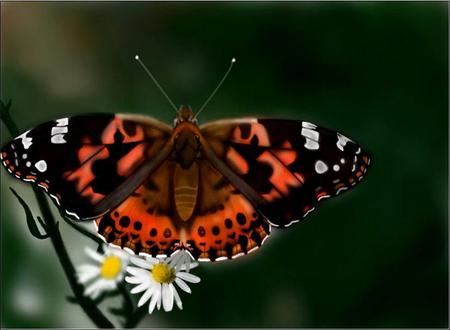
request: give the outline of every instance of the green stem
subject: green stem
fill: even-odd
[[[51,241],[66,276],[73,292],[79,304],[84,311],[98,328],[114,328],[114,326],[103,314],[93,301],[89,298],[83,295],[83,288],[77,281],[75,276],[76,272],[61,236],[57,223],[52,213],[45,195],[37,188],[33,186],[33,190],[37,200],[43,218],[47,226]],[[2,120],[12,136],[17,136],[19,132],[17,127],[9,114],[10,102],[6,105],[1,100],[1,110],[0,114]]]
[[[148,308],[144,307],[146,306],[142,306],[139,308],[127,318],[125,324],[124,323],[124,328],[135,328],[143,318],[147,315],[148,315]]]

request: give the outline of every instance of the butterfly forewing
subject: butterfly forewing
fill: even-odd
[[[141,169],[143,164],[155,157],[162,149],[170,135],[171,128],[164,124],[145,117],[108,114],[92,114],[60,119],[42,124],[24,133],[4,146],[1,151],[2,162],[9,172],[18,178],[28,182],[33,182],[49,193],[67,214],[78,219],[92,218],[107,211],[112,205],[116,205],[127,197],[126,187]],[[142,178],[135,178],[134,181],[143,181],[146,176],[141,173]]]
[[[340,194],[353,186],[363,178],[370,162],[369,155],[355,142],[341,134],[305,121],[262,119],[243,119],[241,120],[226,120],[210,123],[201,127],[204,138],[217,156],[227,165],[250,187],[263,199],[256,202],[258,210],[273,225],[283,227],[299,221],[312,211],[322,199]]]

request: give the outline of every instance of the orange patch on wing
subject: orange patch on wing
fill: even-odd
[[[82,192],[89,184],[95,177],[92,171],[92,165],[96,160],[108,158],[109,154],[108,150],[105,148],[92,157],[86,162],[77,169],[64,178],[69,181],[76,181],[76,188],[78,192]]]
[[[248,138],[243,138],[242,135],[241,129],[238,125],[235,129],[233,133],[232,142],[244,144],[251,144],[252,139],[256,137],[258,141],[257,146],[270,146],[270,142],[266,128],[262,124],[254,122],[256,123],[250,123],[250,133]]]
[[[228,150],[227,155],[227,159],[228,163],[232,166],[235,171],[242,175],[243,175],[247,174],[249,170],[249,166],[246,160],[232,147],[231,146]]]
[[[270,202],[276,199],[278,199],[282,198],[282,195],[274,188],[272,188],[270,192],[266,194],[262,194],[262,196],[266,201]]]
[[[119,175],[123,176],[127,176],[135,169],[137,165],[141,163],[144,157],[144,153],[146,146],[145,144],[138,144],[127,154],[118,161],[117,166],[117,171]]]
[[[85,189],[80,192],[80,194],[81,196],[89,198],[90,202],[93,204],[97,203],[105,197],[103,194],[95,193],[92,188],[91,186],[87,186]]]
[[[296,159],[298,154],[296,151],[292,150],[273,150],[274,154],[287,166],[293,163]]]
[[[289,193],[290,187],[296,187],[301,185],[302,183],[299,179],[280,162],[276,157],[272,155],[270,151],[266,151],[258,157],[257,160],[268,164],[273,168],[273,172],[269,180],[276,189],[284,195],[286,195]]]
[[[81,164],[88,160],[91,157],[101,149],[105,147],[103,146],[83,145],[78,151],[78,158]]]
[[[124,121],[120,118],[116,116],[107,126],[102,133],[101,139],[104,144],[113,144],[115,140],[115,135],[118,131],[122,134],[123,138],[122,143],[137,142],[144,140],[144,132],[143,128],[139,125],[135,125],[135,135],[131,136],[127,134],[124,128]]]

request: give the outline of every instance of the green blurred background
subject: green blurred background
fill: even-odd
[[[222,88],[199,119],[203,122],[227,117],[265,116],[307,120],[340,131],[364,145],[373,155],[373,165],[363,183],[339,198],[327,201],[303,224],[273,234],[264,247],[252,255],[235,261],[203,265],[195,271],[202,277],[202,283],[193,287],[193,295],[183,295],[184,311],[160,312],[142,320],[142,327],[448,327],[448,152],[448,12],[446,3],[94,3],[1,3],[2,99],[13,99],[12,114],[22,131],[48,120],[86,112],[120,112],[141,113],[172,123],[174,112],[133,59],[137,52],[177,104],[189,104],[197,110],[222,76],[233,56],[237,58],[236,66]],[[2,327],[88,327],[93,325],[77,305],[69,304],[65,299],[71,292],[49,241],[35,240],[28,231],[23,211],[7,188],[13,187],[37,209],[29,186],[14,179],[1,169],[1,301]],[[62,233],[76,265],[87,261],[82,248],[90,242],[62,223]],[[2,125],[2,144],[11,138]],[[119,305],[119,300],[112,300],[101,306]]]

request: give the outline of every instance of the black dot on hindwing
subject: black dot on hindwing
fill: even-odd
[[[150,235],[151,237],[155,237],[157,235],[157,231],[156,228],[152,228],[150,231]]]
[[[226,219],[225,220],[225,227],[229,229],[231,229],[233,224],[232,225],[232,220],[228,218]]]
[[[237,219],[238,224],[243,225],[245,224],[247,219],[246,220],[246,216],[242,213],[237,213],[236,217],[236,221]]]
[[[142,224],[141,222],[136,220],[134,223],[134,227],[136,230],[140,230],[142,228]]]
[[[163,235],[165,238],[169,238],[172,234],[170,229],[168,228],[166,228],[163,233]]]
[[[198,228],[198,232],[199,236],[204,237],[206,233],[205,228],[203,226],[199,226]]]
[[[220,234],[220,230],[218,226],[214,226],[212,229],[212,230],[213,235],[217,235],[216,236]]]
[[[130,218],[126,216],[124,216],[120,218],[119,222],[120,226],[124,227],[124,228],[129,226],[130,222]]]

